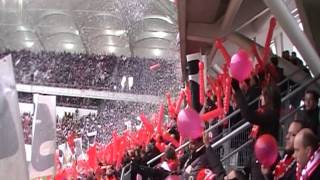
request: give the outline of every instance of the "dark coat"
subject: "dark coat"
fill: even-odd
[[[255,125],[258,125],[259,127],[258,137],[263,134],[269,134],[275,137],[275,139],[278,139],[278,133],[280,125],[279,121],[280,117],[279,110],[275,109],[267,108],[260,108],[260,109],[255,111],[255,110],[250,109],[244,96],[240,90],[236,90],[236,99],[240,110],[242,115],[246,120]]]
[[[320,137],[320,130],[319,113],[319,108],[317,107],[316,109],[308,111],[304,110],[298,111],[297,115],[299,116],[296,118],[306,122],[306,126],[311,129],[312,129],[312,131]]]
[[[226,173],[216,152],[210,147],[203,147],[201,150],[192,154],[185,164],[183,171],[183,179],[188,179],[192,176],[195,180],[200,170],[204,168],[209,169],[215,174],[216,174],[216,180],[223,180],[224,177]],[[190,165],[192,166],[191,170],[190,174],[189,174],[185,172],[186,168]]]

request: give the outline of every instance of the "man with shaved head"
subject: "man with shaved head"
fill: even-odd
[[[302,180],[319,180],[320,178],[320,155],[319,140],[317,136],[313,133],[311,129],[304,128],[296,136],[294,140],[294,155],[293,155],[297,162],[297,169],[296,171],[297,179]]]

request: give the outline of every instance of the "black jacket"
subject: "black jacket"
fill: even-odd
[[[183,171],[183,179],[188,179],[192,176],[195,180],[200,170],[204,168],[209,169],[215,174],[216,174],[216,180],[223,180],[224,177],[226,173],[222,165],[219,157],[215,151],[210,147],[203,147],[200,151],[193,153],[186,162]],[[192,166],[190,173],[186,173],[185,171],[188,166]]]
[[[308,111],[304,110],[298,111],[298,118],[296,119],[300,119],[304,121],[305,121],[308,128],[312,129],[312,131],[320,137],[320,133],[319,112],[319,108],[317,107],[316,109]]]
[[[242,90],[236,90],[235,92],[237,102],[242,115],[246,120],[255,125],[258,125],[259,127],[258,137],[263,134],[269,134],[275,137],[275,139],[278,139],[278,133],[280,125],[279,121],[280,117],[280,115],[279,110],[264,108],[260,108],[260,109],[255,111],[255,110],[250,109],[244,96],[241,91]]]

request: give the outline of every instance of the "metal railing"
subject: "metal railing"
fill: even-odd
[[[293,96],[297,93],[304,89],[315,82],[320,78],[320,74],[307,81],[291,92],[280,100],[283,102],[287,100]],[[205,132],[206,133],[221,125],[226,121],[233,117],[239,113],[240,113],[240,109],[237,109],[237,110],[233,112],[229,115],[214,125],[208,128]],[[220,143],[220,145],[225,141],[229,140],[230,139],[234,136],[233,134],[236,134],[232,132],[215,143],[212,145],[217,146],[214,144]],[[147,162],[148,166],[149,165],[155,161],[160,158],[165,154],[163,153],[160,154]],[[179,151],[189,145],[189,142],[187,142],[185,143],[176,149],[176,152]],[[244,128],[243,129],[247,128],[247,125],[251,123],[246,123],[233,131],[240,131],[241,129],[238,128]],[[259,98],[257,96],[257,98],[249,103],[249,105],[251,105],[256,102]],[[297,71],[293,73],[296,73],[300,71]],[[229,135],[233,135],[232,137]]]
[[[228,159],[236,153],[242,150],[248,146],[252,143],[253,143],[253,139],[249,139],[249,140],[234,150],[225,156],[226,157],[221,158],[221,160],[222,162]]]
[[[239,152],[242,151],[252,143],[254,142],[253,139],[248,139],[248,140],[240,145],[240,146],[233,150],[229,153],[223,157],[221,158],[221,162],[223,162],[229,159],[234,155]],[[300,109],[301,109],[302,106],[300,106],[298,107],[294,110],[290,112],[281,118],[280,121],[281,124],[285,122],[288,118],[292,116]],[[243,157],[241,158],[245,159],[249,159],[245,155],[251,156],[248,153],[244,155],[242,155]],[[243,129],[244,132],[247,129]],[[282,131],[284,130],[282,129],[281,129]]]

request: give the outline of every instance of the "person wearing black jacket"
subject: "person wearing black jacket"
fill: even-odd
[[[276,139],[278,139],[278,132],[280,124],[279,123],[280,115],[281,97],[278,88],[274,84],[270,84],[262,88],[261,96],[260,101],[260,108],[254,110],[250,109],[246,100],[240,89],[239,84],[237,80],[233,79],[232,82],[232,86],[234,90],[237,103],[242,115],[242,117],[254,125],[259,126],[257,137],[263,134],[268,134],[272,135]]]
[[[314,90],[308,90],[305,92],[304,99],[304,109],[299,111],[298,110],[297,117],[295,118],[304,120],[307,125],[314,133],[320,137],[320,121],[319,116],[320,118],[319,112],[320,114],[318,105],[319,97],[318,93]]]
[[[278,139],[278,133],[280,125],[279,121],[280,117],[280,113],[281,99],[280,93],[278,89],[274,84],[270,84],[263,87],[261,92],[260,103],[260,107],[256,110],[250,109],[246,100],[240,89],[238,80],[232,79],[231,84],[234,90],[237,103],[238,106],[244,119],[254,125],[255,129],[258,129],[255,139],[264,134],[268,134],[272,135],[276,139]],[[249,165],[245,168],[247,175],[251,174],[251,179],[259,180],[260,179],[265,179],[261,171],[260,163],[256,159],[254,155],[251,158]]]
[[[205,135],[204,138],[200,137],[196,139],[190,141],[190,146],[191,154],[184,165],[184,167],[182,173],[183,179],[189,180],[190,179],[202,179],[200,178],[199,178],[201,171],[205,171],[208,172],[206,177],[210,177],[208,179],[213,176],[215,180],[223,180],[225,175],[225,171],[223,167],[219,157],[215,151],[213,150],[208,141],[207,135]]]

